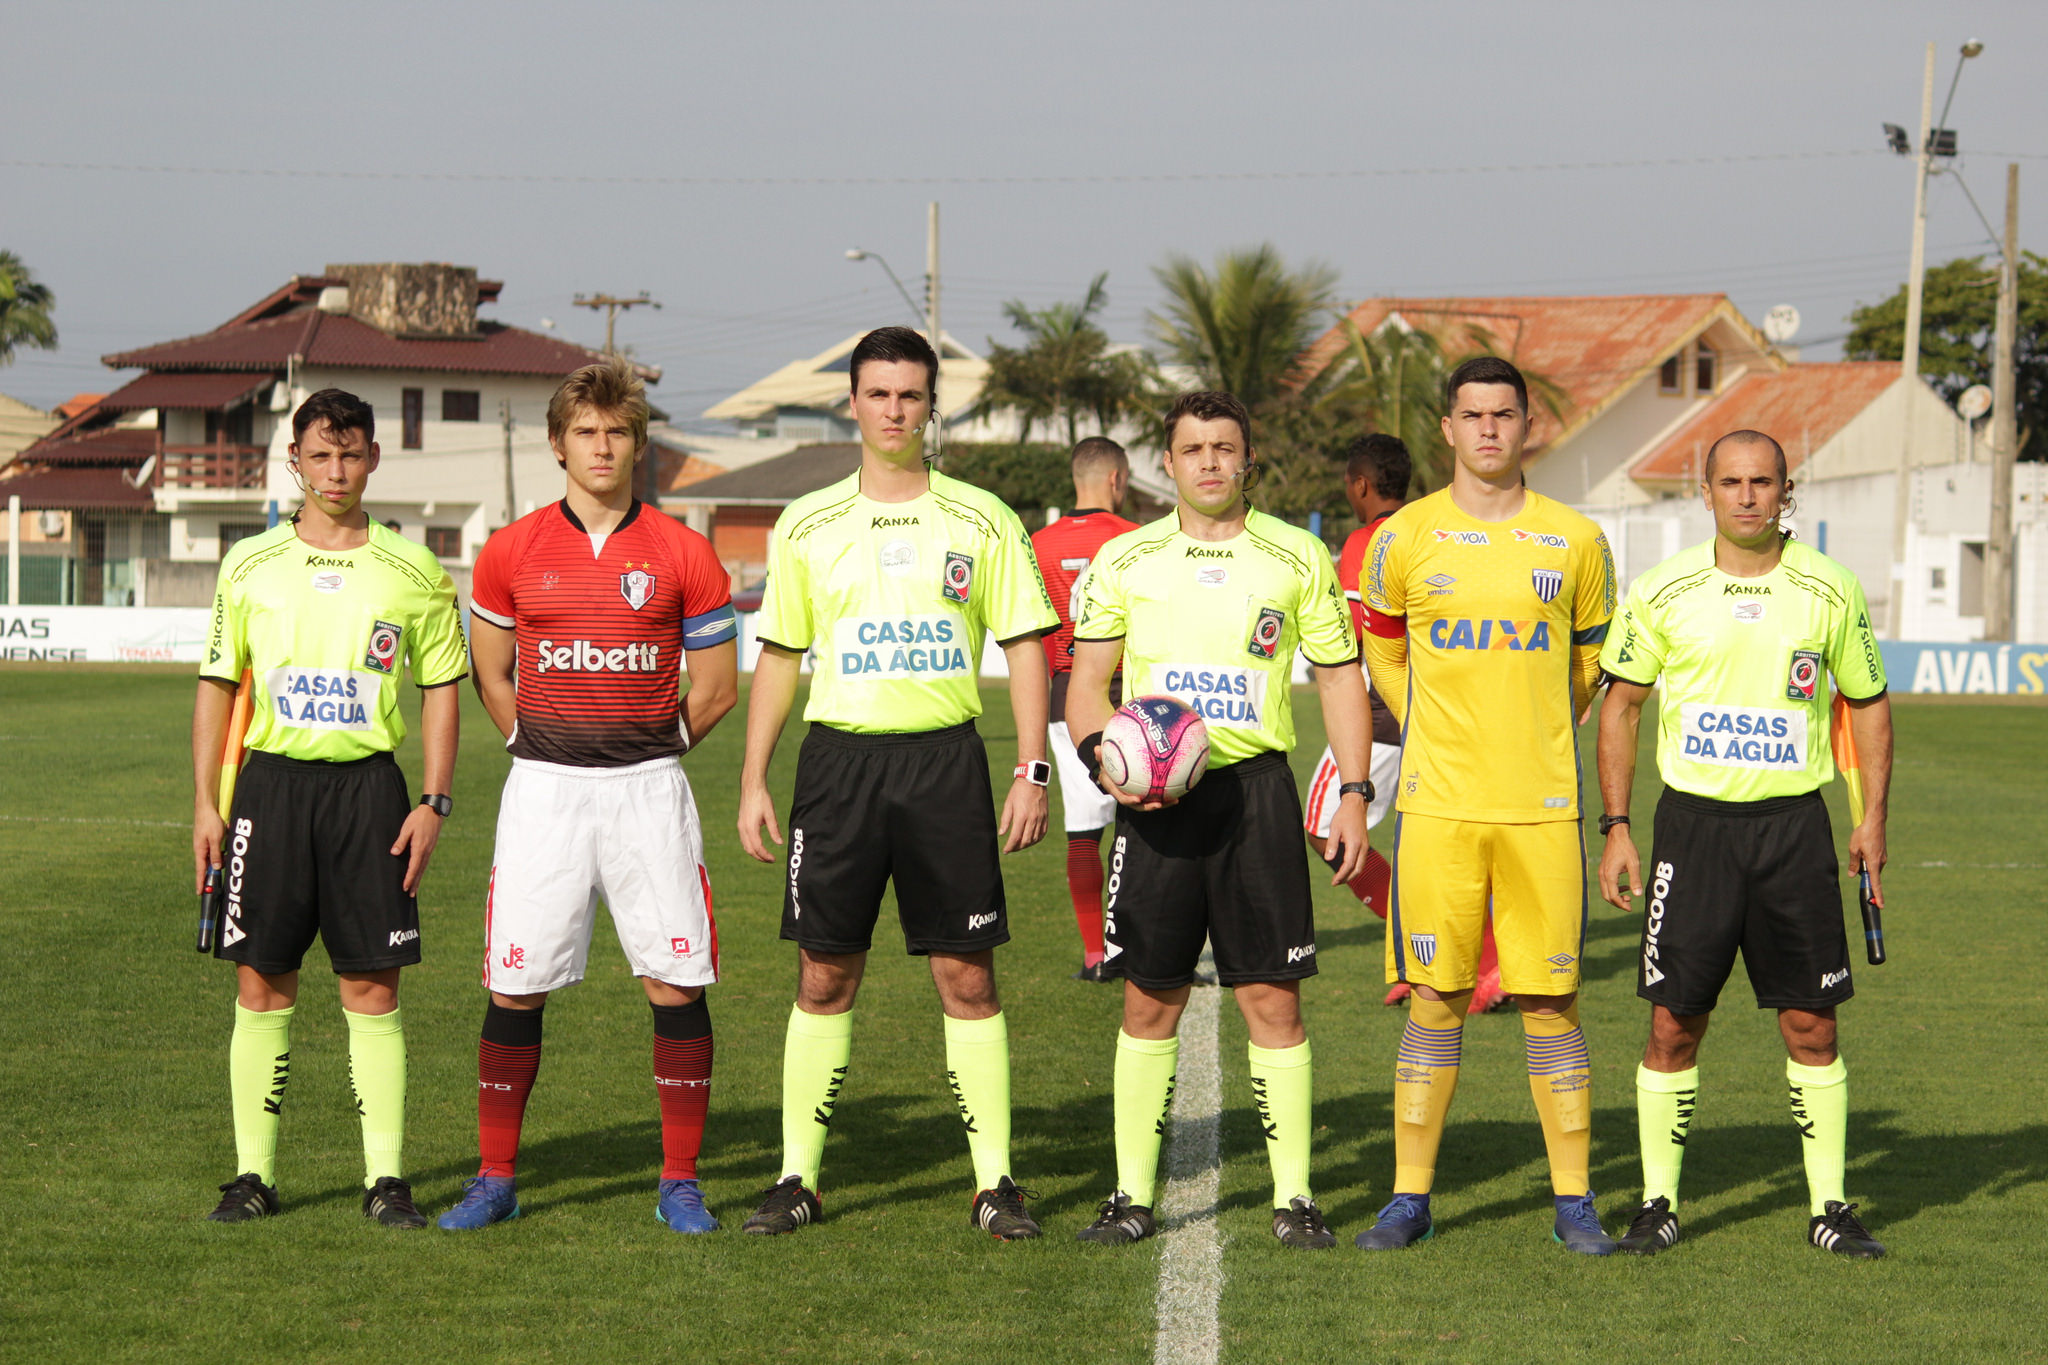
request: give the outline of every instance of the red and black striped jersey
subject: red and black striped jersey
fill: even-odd
[[[533,512],[492,535],[475,562],[471,610],[480,627],[512,630],[516,636],[517,725],[508,747],[515,757],[583,767],[622,766],[684,752],[680,697],[682,651],[712,647],[737,638],[728,576],[705,537],[636,500],[619,526],[607,534],[588,533],[564,501]]]
[[[1046,589],[1059,616],[1059,627],[1042,637],[1052,675],[1072,670],[1073,658],[1074,587],[1102,545],[1114,537],[1136,528],[1136,524],[1102,509],[1081,509],[1056,521],[1031,535],[1032,545]]]

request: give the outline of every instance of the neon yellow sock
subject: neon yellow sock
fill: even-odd
[[[282,1101],[289,1077],[290,1026],[295,1007],[269,1012],[253,1012],[237,1004],[230,1048],[231,1109],[237,1149],[237,1173],[253,1172],[266,1184],[275,1185],[274,1163]]]
[[[1660,1196],[1669,1200],[1671,1209],[1676,1212],[1683,1155],[1696,1105],[1699,1072],[1697,1066],[1675,1073],[1656,1072],[1639,1063],[1637,1075],[1637,1101],[1644,1204]]]
[[[1157,1040],[1137,1039],[1119,1029],[1114,1070],[1115,1141],[1119,1187],[1134,1204],[1152,1208],[1156,1200],[1158,1162],[1169,1107],[1175,1087],[1179,1042],[1177,1037]]]
[[[1311,1198],[1312,1069],[1310,1044],[1305,1041],[1287,1049],[1267,1049],[1248,1043],[1248,1055],[1254,1100],[1265,1137],[1274,1187],[1273,1207],[1285,1208],[1293,1197]]]
[[[1394,1097],[1396,1168],[1393,1189],[1395,1193],[1430,1194],[1436,1161],[1447,1116],[1457,1086],[1461,1063],[1462,1028],[1470,990],[1436,1000],[1427,999],[1418,992],[1411,996],[1410,1013],[1398,1054]]]
[[[783,1081],[783,1173],[800,1175],[806,1188],[817,1191],[826,1136],[851,1061],[851,1010],[837,1015],[811,1015],[793,1006],[786,1033]]]
[[[1590,1192],[1590,1063],[1575,1001],[1558,1014],[1522,1013],[1530,1088],[1542,1124],[1555,1196],[1578,1197]]]
[[[992,1190],[1003,1176],[1010,1175],[1011,1104],[1009,1051],[1005,1016],[1000,1012],[983,1020],[966,1020],[945,1016],[944,1025],[949,1082],[965,1126],[978,1190]]]
[[[407,1060],[401,1011],[398,1007],[383,1015],[364,1015],[344,1010],[350,1040],[350,1076],[361,1121],[365,1156],[366,1189],[385,1176],[403,1178],[403,1152],[407,1082]]]
[[[1847,1069],[1839,1054],[1827,1067],[1808,1067],[1788,1059],[1786,1069],[1792,1115],[1801,1132],[1803,1161],[1809,1187],[1811,1214],[1822,1215],[1826,1201],[1846,1202],[1846,1134],[1848,1103]]]

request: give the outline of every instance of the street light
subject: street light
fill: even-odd
[[[872,259],[882,267],[911,311],[914,320],[920,325],[926,322],[926,319],[884,257],[877,253],[856,247],[845,250],[845,258],[851,262]]]

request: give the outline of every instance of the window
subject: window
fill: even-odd
[[[443,390],[441,421],[452,421],[476,422],[480,420],[480,392],[471,390]]]
[[[1675,354],[1662,363],[1659,374],[1659,392],[1663,394],[1678,394],[1682,392],[1681,357]]]
[[[412,450],[421,449],[423,442],[424,391],[418,388],[406,388],[401,390],[401,448]]]
[[[459,559],[462,552],[462,528],[431,526],[425,529],[425,543],[428,549],[438,557],[445,559]]]
[[[263,534],[267,528],[261,523],[221,523],[218,529],[219,550],[223,558],[235,544],[242,540]]]
[[[253,409],[246,405],[227,412],[210,411],[205,413],[206,444],[219,444],[253,445]]]
[[[1711,394],[1715,391],[1717,378],[1717,352],[1701,338],[1696,344],[1695,369],[1695,391],[1700,394]]]

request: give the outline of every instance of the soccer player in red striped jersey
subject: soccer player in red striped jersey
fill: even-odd
[[[1102,544],[1136,526],[1119,515],[1129,480],[1129,461],[1123,446],[1100,435],[1081,440],[1071,452],[1071,470],[1075,491],[1075,510],[1031,535],[1039,570],[1060,620],[1059,628],[1043,637],[1051,678],[1049,746],[1059,778],[1068,848],[1066,863],[1070,896],[1083,946],[1083,965],[1075,978],[1097,983],[1122,976],[1105,958],[1102,897],[1104,877],[1099,838],[1115,812],[1115,803],[1088,775],[1067,732],[1063,714],[1073,661],[1074,596],[1076,585]],[[1112,681],[1112,704],[1121,704],[1120,676]]]
[[[653,1008],[653,1053],[664,1151],[656,1214],[677,1233],[714,1231],[695,1176],[711,1077],[712,1030],[704,989],[717,977],[717,938],[697,812],[678,757],[701,740],[737,700],[736,630],[727,575],[705,538],[632,496],[633,469],[646,444],[649,409],[641,379],[627,362],[615,359],[581,369],[564,381],[548,407],[549,440],[568,477],[566,497],[494,534],[478,558],[473,581],[472,642],[478,690],[514,757],[501,802],[487,913],[484,982],[490,993],[479,1050],[479,1172],[439,1226],[474,1230],[517,1215],[516,1164],[521,1123],[540,1060],[543,1009],[550,993],[582,980],[597,899],[609,906],[621,945]],[[677,700],[685,670],[690,690]]]

